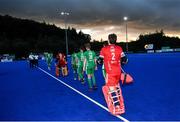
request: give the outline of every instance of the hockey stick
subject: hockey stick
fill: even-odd
[[[133,79],[131,75],[125,72],[122,68],[121,66],[121,72],[122,70],[121,77],[122,84],[126,83],[124,84],[127,84],[134,82],[133,81]]]

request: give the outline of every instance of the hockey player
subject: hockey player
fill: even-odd
[[[47,64],[48,68],[48,70],[51,70],[51,65],[53,58],[53,54],[51,53],[45,52],[44,54],[45,60]]]
[[[97,71],[96,57],[95,52],[91,50],[91,48],[90,43],[86,43],[88,44],[85,44],[86,51],[84,53],[85,58],[84,62],[83,71],[86,71],[86,73],[88,77],[89,91],[92,91],[93,89],[95,90],[97,89],[96,80],[94,74],[95,68]]]
[[[100,52],[100,56],[103,61],[104,59],[104,65],[106,73],[105,80],[106,82],[104,87],[103,85],[103,91],[108,107],[110,112],[115,115],[118,114],[123,114],[125,111],[124,102],[121,90],[119,83],[119,82],[121,75],[121,59],[124,54],[122,49],[120,46],[116,45],[116,42],[117,38],[116,34],[109,34],[108,38],[109,40],[109,45],[102,48]]]
[[[31,68],[35,67],[34,66],[34,57],[33,53],[30,53],[29,58],[28,56],[30,67]]]
[[[39,60],[38,62],[39,56],[38,54],[34,54],[34,64],[37,68],[39,66],[39,62],[38,64]]]
[[[60,67],[61,69],[60,62],[60,55],[62,54],[58,53],[56,56],[56,58],[55,63],[56,61],[55,66],[55,73],[57,77],[60,75]]]
[[[63,77],[68,75],[67,64],[65,57],[66,56],[62,53],[58,53],[58,55],[56,57],[56,63],[57,61],[56,66],[56,76],[59,76],[60,74],[60,69],[62,71],[62,75]]]
[[[77,54],[77,60],[78,66],[77,70],[78,74],[78,80],[81,81],[82,84],[84,84],[84,74],[83,70],[84,60],[84,54],[83,50],[84,52],[84,47],[82,46],[81,45],[80,50]]]
[[[77,78],[77,52],[78,52],[76,48],[74,51],[74,52],[71,57],[71,65],[73,70],[74,80],[78,79]]]

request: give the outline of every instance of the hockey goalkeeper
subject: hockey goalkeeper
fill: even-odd
[[[116,34],[110,34],[108,37],[109,41],[109,45],[106,46],[102,48],[100,52],[100,57],[102,61],[103,59],[104,64],[105,72],[106,70],[105,80],[106,82],[104,87],[103,85],[103,90],[104,96],[108,106],[110,112],[115,115],[120,114],[121,114],[125,113],[125,109],[124,102],[121,90],[119,83],[119,81],[121,77],[121,58],[122,58],[124,54],[122,49],[120,46],[116,45],[116,42],[117,38]],[[127,62],[127,58],[122,59],[125,60],[122,62]]]

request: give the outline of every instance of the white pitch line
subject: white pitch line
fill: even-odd
[[[87,96],[81,92],[67,84],[61,80],[52,75],[41,68],[39,66],[38,69],[39,69],[43,72],[55,79],[64,85],[76,92],[89,100],[100,107],[109,112],[108,108],[99,103],[91,98]],[[124,121],[125,122],[129,122],[129,120],[128,120],[123,117],[119,115],[116,115],[116,117]]]

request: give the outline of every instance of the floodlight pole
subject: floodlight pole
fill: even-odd
[[[64,16],[65,16],[64,22],[65,26],[65,33],[66,47],[66,58],[68,55],[68,43],[67,30],[67,16],[69,16],[69,13],[65,12],[61,12],[61,15]]]
[[[124,17],[125,24],[126,28],[126,51],[128,54],[128,34],[127,25],[128,17]]]

